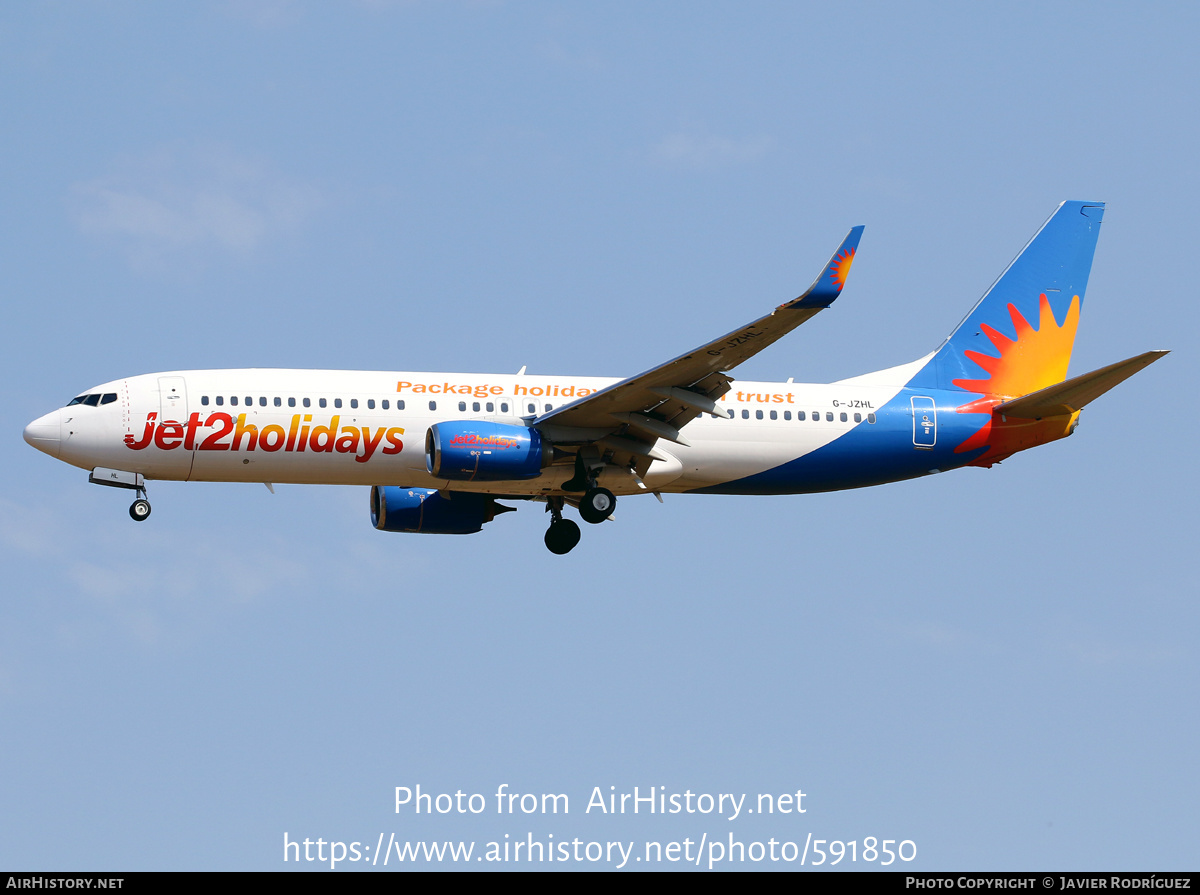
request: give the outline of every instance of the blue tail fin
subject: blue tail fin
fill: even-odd
[[[909,385],[920,388],[961,388],[969,392],[1017,397],[1054,384],[1065,378],[1105,205],[1097,202],[1067,201],[1062,203]]]

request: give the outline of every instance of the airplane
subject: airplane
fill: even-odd
[[[967,466],[990,467],[1017,452],[1072,435],[1085,405],[1167,353],[1152,350],[1068,380],[1066,376],[1104,209],[1101,202],[1067,201],[1061,204],[947,339],[933,352],[910,363],[826,384],[736,381],[729,372],[822,311],[840,297],[864,228],[854,226],[807,291],[739,329],[628,379],[497,374],[249,369],[163,372],[132,376],[95,386],[25,427],[24,440],[44,453],[89,471],[90,482],[135,491],[129,516],[141,522],[150,516],[147,480],[285,483],[370,485],[370,521],[379,531],[468,534],[510,510],[500,499],[542,502],[551,516],[544,543],[556,555],[575,548],[582,531],[563,511],[572,506],[588,524],[612,520],[618,496],[673,493],[763,495],[823,492],[900,481]]]

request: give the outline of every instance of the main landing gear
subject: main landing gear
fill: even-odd
[[[596,524],[603,522],[613,513],[616,503],[615,496],[608,489],[593,487],[586,491],[579,504],[580,515],[587,523]]]
[[[547,509],[552,515],[552,520],[544,538],[547,548],[553,553],[560,555],[568,553],[579,543],[581,536],[580,528],[574,521],[564,518],[562,513],[565,501],[564,497],[552,497],[547,499]],[[580,500],[578,506],[581,517],[587,522],[593,524],[601,523],[610,517],[615,509],[616,498],[609,490],[593,486],[588,489]]]
[[[544,537],[545,544],[550,551],[557,555],[565,555],[577,545],[581,536],[580,528],[574,521],[563,517],[562,512],[564,501],[562,497],[553,497],[548,500],[548,510],[552,515],[552,521]]]

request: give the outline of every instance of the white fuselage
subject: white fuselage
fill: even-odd
[[[43,434],[41,449],[81,468],[108,467],[140,473],[148,479],[168,480],[404,486],[532,495],[555,493],[574,472],[570,464],[547,466],[539,477],[523,481],[472,482],[436,480],[426,469],[425,436],[430,425],[449,420],[483,420],[522,427],[526,418],[563,406],[619,381],[611,378],[261,369],[166,372],[137,376],[96,386],[91,393],[116,394],[117,399],[94,407],[79,403],[48,414],[30,426]],[[673,492],[712,487],[774,468],[823,447],[858,426],[873,425],[876,412],[898,393],[900,386],[853,383],[818,385],[737,381],[719,405],[734,412],[731,419],[702,415],[683,429],[687,446],[660,440],[642,488],[624,469],[607,469],[600,483],[617,494],[644,490]]]

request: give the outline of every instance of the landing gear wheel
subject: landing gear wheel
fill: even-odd
[[[602,522],[612,514],[615,508],[616,500],[611,492],[603,488],[593,488],[586,492],[579,504],[580,516],[589,523],[596,524]]]
[[[569,552],[579,543],[581,536],[580,528],[574,521],[567,519],[560,519],[551,523],[544,537],[547,548],[556,555],[563,555]]]
[[[149,501],[143,498],[139,498],[132,503],[129,509],[129,515],[135,521],[143,521],[147,519],[151,512],[151,507]]]

